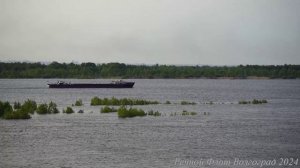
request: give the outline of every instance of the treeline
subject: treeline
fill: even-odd
[[[63,63],[53,62],[49,64],[20,62],[8,63],[0,62],[0,78],[218,78],[222,77],[235,78],[245,78],[254,76],[257,77],[280,78],[300,78],[300,65],[270,65],[266,66],[254,65],[224,66],[186,66],[164,65],[129,65],[120,63],[95,64],[90,62],[81,64],[67,63]]]

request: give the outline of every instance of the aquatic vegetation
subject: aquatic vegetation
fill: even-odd
[[[209,101],[207,104],[213,105],[214,104],[213,101]]]
[[[242,100],[241,102],[240,100],[238,104],[251,104],[251,102],[250,101],[246,101]]]
[[[7,112],[11,112],[13,110],[12,107],[9,102],[4,102],[0,101],[0,117],[1,117]]]
[[[91,99],[91,104],[92,106],[101,105],[144,105],[155,104],[159,104],[159,102],[157,101],[152,101],[140,99],[123,98],[119,99],[118,99],[114,97],[110,98],[106,98],[102,99],[98,97],[95,97]]]
[[[67,109],[63,109],[63,113],[69,114],[74,113],[74,110],[70,107],[65,108]]]
[[[36,102],[32,100],[28,99],[22,104],[21,104],[18,102],[14,102],[14,109],[16,110],[13,110],[11,105],[7,102],[3,103],[0,101],[0,118],[2,115],[2,118],[7,119],[29,119],[31,118],[30,114],[32,114],[36,111],[37,114],[52,114],[59,113],[58,108],[57,110],[57,105],[53,102],[52,101],[48,104],[44,103],[37,106]]]
[[[16,109],[20,109],[21,107],[21,103],[19,102],[14,102],[13,108]]]
[[[101,108],[100,112],[103,113],[117,112],[119,110],[112,107],[106,106],[105,106]]]
[[[22,104],[21,109],[22,111],[27,112],[31,114],[35,113],[34,112],[37,108],[37,103],[35,101],[28,99]]]
[[[252,102],[252,104],[260,104],[267,103],[267,100],[261,100],[253,99]]]
[[[211,113],[207,112],[202,113],[205,115],[209,115]]]
[[[121,106],[118,110],[118,117],[121,118],[133,117],[140,116],[146,116],[147,114],[141,109],[131,108],[127,109],[125,106]]]
[[[54,114],[59,113],[59,109],[58,111],[57,107],[56,103],[55,103],[51,101],[48,106],[48,113],[50,114]]]
[[[179,115],[184,116],[193,115],[197,115],[197,113],[195,112],[189,112],[185,110],[183,110],[183,111],[178,113],[176,112],[173,113],[173,112],[169,115],[172,116],[176,116],[178,115],[181,116]]]
[[[155,113],[153,110],[149,110],[151,111],[148,111],[147,115],[156,116],[161,116],[161,113],[157,111]]]
[[[243,101],[245,100],[239,101],[239,104],[261,104],[268,103],[268,101],[264,99],[260,100],[256,99],[251,100],[253,101]]]
[[[172,116],[176,116],[177,114],[175,111],[173,114],[173,112],[169,115]]]
[[[263,103],[268,103],[268,101],[264,99],[260,101]]]
[[[198,103],[186,101],[181,101],[181,105],[194,105]]]
[[[38,114],[47,114],[48,112],[48,105],[45,103],[43,104],[38,105],[36,112]]]
[[[167,100],[164,104],[171,104],[171,102]]]
[[[197,113],[195,112],[190,112],[190,115],[197,115]]]
[[[14,111],[8,111],[4,113],[3,118],[4,119],[8,120],[19,119],[30,119],[31,117],[28,112],[21,109],[18,109]]]
[[[183,110],[181,114],[182,116],[189,115],[197,115],[197,113],[195,112],[190,112]]]
[[[49,105],[45,103],[43,104],[38,105],[38,107],[36,111],[37,114],[54,114],[59,113],[59,109],[58,111],[57,106],[54,102],[51,101],[49,104]]]
[[[75,106],[82,106],[83,105],[82,100],[83,99],[78,99],[77,101],[76,99]]]

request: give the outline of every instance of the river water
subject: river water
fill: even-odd
[[[300,159],[300,80],[271,80],[183,79],[133,79],[136,83],[132,89],[49,89],[46,84],[50,82],[56,82],[56,79],[0,79],[0,101],[21,102],[29,98],[41,103],[53,101],[57,103],[60,111],[67,106],[71,106],[78,99],[83,99],[84,107],[74,107],[75,111],[82,109],[85,113],[40,115],[34,114],[30,120],[0,120],[0,167],[6,168],[15,167],[38,168],[42,167],[49,168],[59,167],[63,168],[92,167],[118,168],[123,167],[133,168],[152,167],[164,168],[177,167],[261,167],[257,165],[245,165],[246,161],[253,163],[275,163],[275,165],[262,167],[281,167],[287,157],[294,165],[285,167],[299,167],[300,163],[296,166],[296,158]],[[140,106],[134,107],[150,110],[160,111],[163,115],[159,117],[148,116],[123,119],[118,118],[116,113],[104,114],[100,112],[101,106],[90,106],[90,101],[93,96],[122,98],[124,97],[157,100],[161,102],[169,101],[173,104],[164,104]],[[255,99],[268,99],[268,104],[252,105],[254,104],[239,105],[238,101]],[[180,112],[184,110],[198,112],[196,116],[170,116],[176,112]],[[67,79],[64,81],[77,82],[108,82],[111,80],[83,80]],[[181,100],[197,102],[197,105],[180,105]]]

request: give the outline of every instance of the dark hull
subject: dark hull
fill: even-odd
[[[49,88],[132,88],[134,84],[134,82],[129,82],[125,83],[121,83],[115,84],[111,83],[107,84],[83,84],[85,83],[77,84],[48,84],[49,86]]]

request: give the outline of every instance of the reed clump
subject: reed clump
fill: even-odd
[[[28,99],[22,104],[18,102],[14,102],[14,106],[13,104],[14,110],[12,107],[9,103],[10,102],[1,102],[0,100],[0,118],[11,120],[14,119],[29,119],[31,118],[30,114],[34,114],[35,111],[38,114],[52,114],[59,113],[59,110],[57,109],[57,105],[53,102],[52,101],[48,104],[44,103],[37,106],[36,102],[32,100]]]
[[[21,109],[22,111],[27,112],[31,114],[33,114],[37,108],[37,103],[35,101],[28,99],[22,104]]]
[[[65,109],[63,109],[63,113],[70,114],[74,113],[74,110],[70,107],[69,106]]]
[[[54,114],[59,113],[59,109],[58,111],[57,107],[56,103],[55,103],[51,101],[49,104],[44,103],[39,105],[38,106],[36,112],[38,114]]]
[[[239,104],[261,104],[268,103],[268,101],[264,99],[261,100],[257,99],[253,99],[252,101],[244,101],[246,100],[239,101],[238,105]]]
[[[25,108],[21,109],[21,107],[18,107],[19,105],[17,107],[14,111],[13,109],[9,102],[1,102],[0,100],[0,117],[4,119],[10,120],[15,119],[29,119],[32,117],[30,116],[28,111],[25,111]]]
[[[116,112],[119,110],[112,107],[106,106],[105,106],[101,108],[100,112],[103,113],[107,113]]]
[[[196,102],[182,101],[181,100],[181,105],[196,105],[197,103]]]
[[[38,114],[47,114],[48,112],[48,105],[45,103],[38,105],[36,112]]]
[[[171,102],[167,100],[164,104],[171,104]]]
[[[189,112],[185,110],[181,111],[183,112],[174,112],[173,114],[173,112],[169,115],[172,116],[178,116],[176,115],[181,116],[186,116],[193,115],[191,116],[196,115],[198,114],[195,112]]]
[[[195,112],[190,112],[183,110],[181,114],[182,116],[191,115],[197,115],[197,113]]]
[[[21,107],[21,103],[19,102],[14,102],[13,108],[16,109],[20,109]]]
[[[4,102],[0,101],[0,118],[4,116],[5,113],[13,111],[12,107],[9,102]]]
[[[135,108],[131,108],[127,109],[125,106],[121,106],[118,110],[118,117],[121,118],[129,118],[139,116],[146,116],[147,114],[144,110]]]
[[[161,113],[157,111],[155,113],[153,110],[149,110],[151,111],[148,111],[147,115],[152,116],[156,116],[154,117],[158,116],[161,116]]]
[[[261,104],[268,103],[267,100],[264,99],[262,100],[253,99],[252,102],[252,104]]]
[[[213,105],[215,103],[212,101],[207,102],[203,103],[206,104]]]
[[[76,99],[75,106],[83,106],[83,104],[82,99],[78,99],[77,101]]]
[[[91,99],[91,104],[92,106],[101,105],[118,105],[122,106],[127,105],[144,105],[155,104],[159,104],[159,102],[157,101],[152,101],[140,99],[124,98],[118,99],[114,97],[110,98],[104,98],[102,99],[98,97],[95,97]]]
[[[19,109],[12,111],[8,111],[4,113],[3,118],[4,119],[8,120],[19,119],[30,119],[31,117],[28,112],[25,111],[21,109]]]
[[[251,101],[248,101],[243,100],[239,101],[239,104],[251,104]]]

